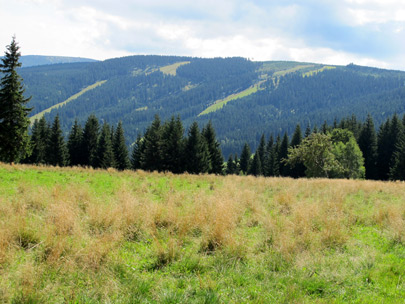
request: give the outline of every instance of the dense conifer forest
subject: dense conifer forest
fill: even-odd
[[[127,169],[153,171],[198,174],[202,173],[264,176],[305,177],[358,178],[381,180],[405,180],[405,115],[401,118],[396,114],[386,120],[377,131],[371,114],[364,122],[359,121],[354,115],[329,125],[325,121],[321,126],[312,128],[308,124],[304,131],[298,123],[291,137],[286,133],[271,134],[267,139],[263,133],[254,154],[246,141],[240,154],[230,154],[225,162],[211,121],[201,129],[197,122],[192,123],[184,137],[185,130],[180,117],[173,117],[163,122],[157,114],[152,123],[147,128],[144,134],[140,134],[129,152],[125,142],[124,129],[121,121],[116,125],[110,125],[105,122],[101,123],[95,115],[89,115],[83,128],[76,120],[69,133],[66,141],[62,133],[59,116],[56,116],[51,125],[44,117],[34,122],[31,133],[30,145],[32,152],[23,162],[27,163],[66,166],[90,166],[96,168],[107,168],[111,167],[121,170]],[[325,147],[320,155],[325,167],[313,168],[311,161],[306,161],[305,156],[293,161],[294,153],[306,145],[319,151]],[[316,140],[321,141],[322,146],[313,146]]]
[[[241,151],[246,141],[254,150],[258,147],[263,132],[267,139],[270,134],[292,134],[297,124],[313,127],[326,121],[329,125],[353,113],[362,122],[370,113],[377,128],[395,113],[402,116],[405,112],[405,73],[353,65],[343,66],[328,66],[317,64],[290,62],[255,62],[242,58],[219,58],[209,59],[169,56],[132,56],[96,62],[60,64],[22,68],[19,72],[24,80],[27,95],[32,97],[28,105],[33,108],[30,116],[41,114],[31,119],[40,118],[44,110],[68,100],[64,105],[45,114],[47,120],[52,121],[58,114],[62,131],[66,136],[76,120],[83,125],[91,112],[101,120],[115,126],[120,120],[126,132],[126,145],[133,145],[138,135],[144,133],[157,113],[164,122],[174,116],[180,115],[186,130],[196,121],[201,127],[210,121],[214,127],[225,157]],[[96,87],[82,91],[97,83]]]

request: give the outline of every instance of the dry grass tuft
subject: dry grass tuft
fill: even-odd
[[[110,170],[105,171],[79,168],[64,168],[0,165],[6,174],[19,174],[33,170],[57,177],[62,175],[61,180],[40,184],[22,177],[14,183],[12,188],[0,188],[0,222],[0,302],[9,302],[13,300],[31,299],[35,302],[38,295],[37,289],[49,288],[58,291],[58,286],[45,286],[40,276],[48,269],[66,276],[78,271],[89,274],[85,285],[100,274],[107,274],[114,269],[113,262],[119,260],[123,245],[145,246],[145,259],[150,256],[153,261],[144,262],[154,271],[182,261],[185,250],[192,256],[202,255],[202,260],[224,255],[232,261],[259,256],[269,258],[268,265],[273,271],[279,271],[286,264],[302,267],[313,264],[316,258],[326,252],[341,252],[353,239],[353,232],[360,225],[379,229],[393,241],[401,244],[405,244],[405,184],[362,181],[314,179],[263,178],[232,176],[221,177],[205,175],[178,175],[139,171],[134,172]],[[116,282],[97,277],[97,286],[108,286],[97,291],[100,301],[112,301],[108,295],[118,289]],[[10,283],[20,288],[10,292]],[[78,178],[69,181],[69,175]],[[105,185],[97,179],[108,181]],[[129,276],[125,269],[123,277]],[[82,181],[76,176],[84,176]],[[65,296],[75,299],[74,295]]]

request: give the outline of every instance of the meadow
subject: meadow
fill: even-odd
[[[44,167],[0,164],[0,303],[403,303],[405,296],[405,183],[394,182],[314,179],[260,178],[249,176],[176,175],[165,173]]]

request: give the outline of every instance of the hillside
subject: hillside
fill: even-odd
[[[266,303],[270,300],[275,303],[401,303],[405,297],[405,203],[405,188],[403,183],[314,179],[260,178],[235,176],[179,175],[109,170],[105,171],[79,168],[59,168],[0,164],[0,303]]]
[[[230,153],[240,153],[243,144],[246,140],[254,150],[262,134],[287,132],[291,135],[298,122],[302,127],[320,125],[326,120],[330,125],[334,120],[354,114],[361,120],[370,112],[377,125],[396,112],[400,115],[405,114],[405,73],[353,65],[339,66],[293,62],[254,62],[241,58],[218,58],[208,59],[168,56],[132,56],[107,60],[102,62],[61,64],[24,68],[20,70],[25,83],[27,95],[33,95],[30,104],[34,109],[32,115],[45,111],[48,118],[52,119],[58,113],[61,119],[64,130],[68,131],[76,117],[82,125],[90,113],[112,124],[122,120],[129,145],[133,143],[138,133],[143,131],[158,113],[164,121],[174,115],[180,115],[187,128],[194,119],[203,124],[211,120],[217,132],[225,158]],[[84,92],[83,90],[102,81],[102,84]]]
[[[86,62],[95,62],[96,60],[86,58],[74,57],[52,56],[30,55],[25,55],[20,58],[20,62],[21,62],[23,67],[29,67],[43,65],[59,64],[64,63]]]

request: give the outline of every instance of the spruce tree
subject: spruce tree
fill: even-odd
[[[143,137],[139,134],[138,133],[137,138],[134,144],[133,149],[131,156],[131,169],[136,170],[141,169],[141,160],[144,149],[144,141]]]
[[[249,170],[251,161],[251,151],[249,145],[246,143],[245,143],[241,154],[240,161],[240,170],[241,170],[243,174],[247,174]]]
[[[122,126],[122,122],[120,121],[115,131],[115,133],[113,128],[111,128],[112,132],[114,132],[113,141],[112,140],[115,164],[115,168],[119,170],[125,170],[129,168],[130,166],[130,162],[129,158],[128,151],[125,141],[124,130]]]
[[[99,134],[99,123],[97,117],[92,113],[88,118],[85,125],[83,132],[83,145],[82,149],[83,153],[83,165],[88,166],[95,166],[95,160],[97,149],[97,145]]]
[[[162,136],[161,140],[162,162],[162,170],[171,172],[176,173],[181,173],[185,171],[183,159],[184,151],[184,137],[183,139],[184,129],[182,123],[179,117],[175,118],[173,115],[170,120],[163,125]]]
[[[309,125],[310,124],[308,124],[305,131],[304,138],[307,138],[311,133],[311,129]]]
[[[50,134],[48,142],[47,155],[47,163],[54,166],[66,166],[68,159],[68,153],[66,145],[61,128],[60,124],[59,115],[57,115],[54,120],[52,125]]]
[[[261,136],[258,148],[257,147],[256,153],[257,153],[261,164],[263,164],[265,163],[265,159],[266,145],[264,133]]]
[[[185,157],[187,172],[196,174],[201,173],[207,173],[210,169],[210,164],[208,147],[205,139],[200,132],[197,122],[193,122],[189,130],[185,148]]]
[[[215,131],[212,125],[211,121],[209,121],[209,122],[203,129],[202,134],[205,139],[206,143],[207,143],[209,155],[210,167],[209,173],[216,174],[222,174],[223,168],[223,164],[224,160],[220,149],[220,145],[217,140],[216,137]]]
[[[393,164],[390,170],[390,179],[393,180],[405,180],[405,131],[402,131],[400,135],[397,143],[396,150],[394,153],[393,158]]]
[[[390,168],[392,168],[394,164],[394,155],[397,151],[397,150],[400,146],[399,142],[403,131],[403,127],[402,122],[399,118],[397,114],[394,114],[394,115],[391,121],[391,127],[389,135],[390,145],[388,148],[391,155],[389,165]]]
[[[290,173],[292,177],[296,178],[305,176],[305,170],[306,170],[305,166],[302,162],[298,161],[294,166],[294,167],[290,169]],[[298,123],[295,130],[290,143],[291,148],[294,148],[300,145],[303,139],[300,125]]]
[[[278,151],[278,158],[279,168],[279,172],[281,176],[289,176],[290,174],[290,167],[285,164],[282,160],[287,158],[288,153],[289,141],[287,133],[285,131],[280,147]]]
[[[270,176],[280,176],[280,160],[281,158],[279,156],[281,144],[281,140],[280,135],[277,135],[275,143],[273,147],[272,156],[271,154],[272,160],[273,174]]]
[[[73,125],[69,134],[68,139],[67,145],[69,154],[69,163],[71,166],[75,166],[82,165],[84,164],[82,147],[83,149],[83,130],[81,126],[76,119]]]
[[[231,153],[230,155],[227,162],[226,167],[226,174],[230,175],[235,174],[235,164]]]
[[[257,150],[256,153],[254,155],[253,159],[249,172],[250,175],[258,176],[262,175],[262,168],[260,158],[260,156]]]
[[[104,123],[98,140],[96,152],[93,165],[95,168],[99,168],[106,169],[114,166],[115,161],[114,160],[114,153],[111,141],[111,133],[110,135],[111,130],[108,124]]]
[[[162,128],[160,119],[158,115],[155,115],[155,118],[150,127],[148,127],[145,133],[144,138],[144,149],[141,158],[141,165],[142,169],[150,171],[156,171],[154,170],[161,171],[162,169],[162,159],[161,142]]]
[[[270,135],[269,139],[266,146],[265,151],[264,163],[262,163],[262,167],[263,175],[266,176],[270,176],[270,172],[272,172],[272,164],[270,159],[272,150],[274,145],[274,140],[273,135]]]
[[[235,168],[234,166],[235,171],[234,174],[239,175],[240,173],[240,164],[237,153],[235,153],[234,160]]]
[[[17,43],[14,36],[10,45],[6,47],[5,55],[1,60],[0,69],[0,73],[3,77],[0,81],[0,161],[10,162],[8,163],[16,162],[25,158],[30,151],[28,129],[30,122],[28,116],[31,109],[26,107],[26,105],[30,99],[23,96],[24,92],[22,83],[22,79],[16,71],[22,65],[19,61],[21,54]]]
[[[389,153],[386,148],[386,147],[390,145],[389,140],[390,123],[390,119],[388,119],[380,126],[377,138],[378,138],[377,147],[377,179],[384,180],[388,178],[389,167],[390,157]]]
[[[32,151],[30,156],[27,160],[27,162],[37,164],[45,164],[47,157],[47,144],[49,140],[50,132],[50,127],[43,115],[40,120],[35,120],[32,129],[32,134],[30,140],[30,144]]]
[[[365,124],[364,124],[359,136],[358,144],[363,154],[364,160],[364,164],[366,172],[365,173],[366,179],[377,179],[377,167],[376,169],[377,161],[377,138],[374,123],[371,115],[368,115]]]

